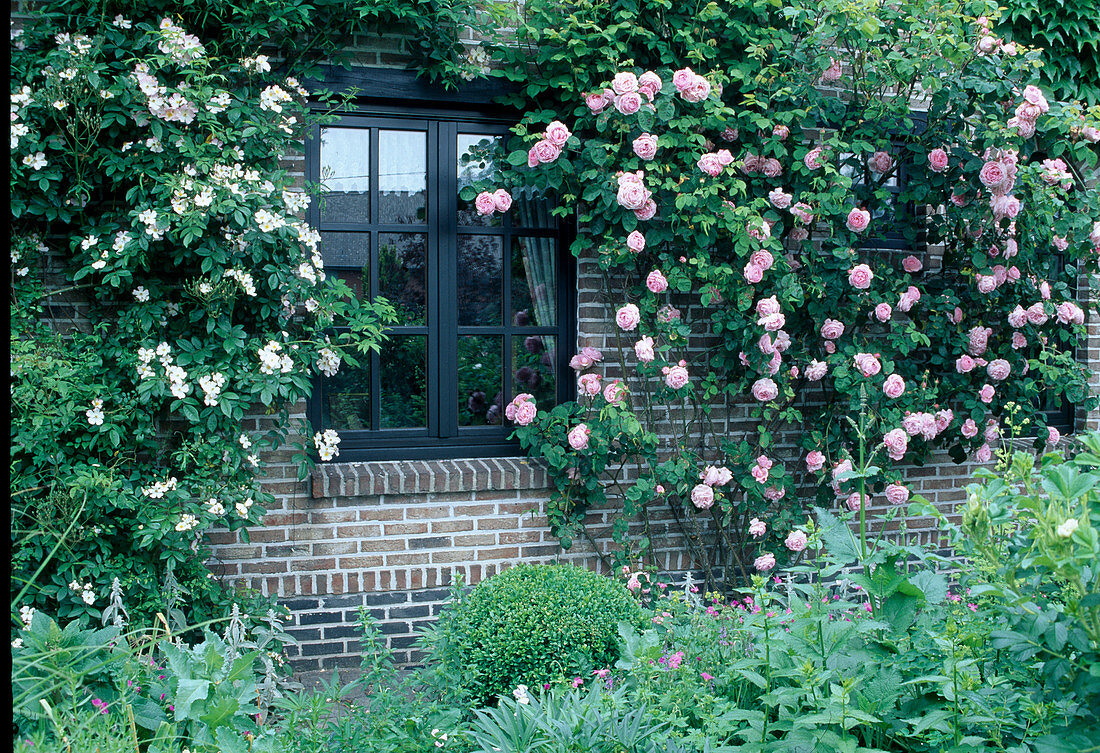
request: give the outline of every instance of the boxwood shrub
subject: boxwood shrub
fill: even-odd
[[[629,592],[617,581],[573,565],[519,565],[482,582],[457,603],[445,626],[448,648],[443,659],[470,699],[488,704],[497,695],[509,694],[521,683],[533,690],[551,680],[613,665],[619,656],[618,622],[640,623],[641,610]]]

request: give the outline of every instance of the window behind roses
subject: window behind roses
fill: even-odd
[[[561,384],[573,338],[574,282],[562,230],[547,199],[523,188],[514,195],[465,201],[459,195],[464,187],[494,180],[493,158],[508,133],[506,124],[482,120],[443,119],[432,113],[381,116],[349,115],[317,132],[308,151],[310,181],[320,184],[321,194],[311,211],[328,273],[338,275],[363,297],[385,296],[394,306],[399,316],[380,352],[363,359],[360,369],[344,365],[333,377],[322,377],[311,408],[314,425],[341,433],[340,460],[459,457],[513,454],[519,446],[507,440],[512,428],[503,416],[504,408],[517,393],[532,393],[541,409],[570,397],[572,384]]]

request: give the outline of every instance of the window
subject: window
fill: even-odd
[[[315,427],[340,431],[342,460],[460,457],[516,454],[519,446],[507,438],[511,431],[502,410],[517,393],[533,393],[541,409],[570,398],[572,383],[562,384],[574,335],[575,286],[572,261],[567,252],[566,224],[551,216],[549,199],[524,189],[514,196],[510,211],[482,217],[458,192],[475,181],[493,179],[493,155],[507,137],[507,125],[501,121],[445,119],[434,113],[349,115],[317,132],[307,150],[309,181],[320,184],[322,192],[311,210],[328,273],[338,275],[362,297],[385,296],[399,314],[380,353],[363,359],[361,368],[344,367],[333,378],[321,378],[310,409]]]

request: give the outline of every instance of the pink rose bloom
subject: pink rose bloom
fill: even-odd
[[[630,92],[616,96],[613,102],[615,109],[624,115],[632,115],[638,112],[642,105],[641,96],[636,92]]]
[[[860,264],[850,270],[848,278],[849,283],[856,289],[865,290],[869,288],[873,279],[874,275],[870,267],[865,264]]]
[[[598,374],[590,373],[582,374],[578,379],[578,392],[583,395],[592,396],[601,392],[601,378]]]
[[[748,529],[749,534],[755,538],[759,538],[765,535],[767,528],[766,524],[757,518],[753,518],[750,522]]]
[[[537,405],[533,402],[527,401],[520,404],[516,407],[514,421],[517,425],[524,426],[528,425],[534,421],[537,416]]]
[[[1059,444],[1061,437],[1060,433],[1056,427],[1048,427],[1048,431],[1047,444],[1052,447],[1056,446]]]
[[[769,402],[776,399],[778,395],[778,387],[774,381],[769,378],[760,378],[752,385],[752,394],[757,401],[764,403]]]
[[[700,474],[700,478],[704,484],[711,486],[720,486],[729,483],[732,479],[732,472],[727,468],[723,466],[715,466],[711,465],[706,467]]]
[[[857,353],[853,359],[856,367],[864,377],[868,377],[876,375],[881,371],[881,364],[878,359],[874,354],[866,353]]]
[[[792,199],[792,195],[785,192],[780,188],[776,188],[769,192],[768,197],[773,206],[779,209],[785,209],[790,206]]]
[[[685,365],[681,361],[681,364],[670,367],[665,375],[665,381],[667,386],[673,389],[680,389],[688,384],[690,377]]]
[[[609,403],[617,405],[622,403],[627,395],[627,391],[625,386],[620,379],[615,379],[610,382],[604,387],[603,394],[604,399]]]
[[[992,451],[990,445],[986,443],[979,447],[975,454],[976,461],[980,463],[988,463],[992,457]]]
[[[655,157],[658,146],[657,138],[648,133],[644,133],[633,141],[633,149],[637,156],[644,160],[651,160]]]
[[[892,374],[884,381],[883,392],[888,398],[895,399],[901,396],[905,390],[905,383],[902,377],[896,374]]]
[[[845,330],[844,324],[837,320],[827,318],[822,326],[820,330],[820,334],[823,339],[830,340],[834,340],[842,336]]]
[[[814,216],[811,211],[811,207],[807,204],[803,202],[798,202],[791,207],[791,213],[800,223],[808,225],[812,223],[814,219]]]
[[[533,399],[533,395],[526,393],[521,393],[514,398],[505,408],[504,413],[506,418],[511,421],[515,421],[518,408],[525,402]]]
[[[743,158],[741,168],[744,173],[748,174],[752,174],[762,169],[765,159],[763,156],[750,153]]]
[[[807,469],[810,473],[815,473],[823,468],[825,461],[825,456],[820,451],[815,450],[808,453],[805,460]]]
[[[480,192],[475,199],[475,206],[478,214],[483,216],[490,215],[495,211],[495,204],[493,194],[486,192]]]
[[[1080,325],[1084,323],[1084,312],[1079,306],[1072,302],[1067,301],[1057,305],[1056,310],[1057,320],[1064,325],[1074,324]]]
[[[823,343],[823,347],[827,354],[832,354],[836,352],[836,345],[834,341],[828,340]]]
[[[877,173],[884,174],[890,171],[894,165],[894,159],[887,152],[879,150],[875,152],[872,156],[869,162],[870,168]]]
[[[720,164],[724,167],[731,165],[733,163],[734,159],[730,151],[726,149],[721,149],[716,152],[716,156]]]
[[[809,236],[809,231],[804,228],[798,227],[790,229],[788,236],[789,239],[794,242],[799,242],[807,240]]]
[[[956,359],[956,363],[955,366],[958,373],[962,374],[971,372],[976,366],[976,361],[968,355],[965,354]]]
[[[698,168],[703,172],[712,177],[715,177],[721,173],[723,167],[717,156],[712,153],[701,155],[697,163]]]
[[[983,166],[979,174],[980,181],[988,188],[995,192],[1005,188],[1008,182],[1008,176],[1005,165],[999,161],[988,161]]]
[[[713,506],[714,500],[714,491],[712,487],[705,484],[698,484],[691,491],[691,499],[694,505],[699,509],[708,509]]]
[[[760,268],[765,271],[771,268],[774,263],[774,256],[767,250],[762,249],[754,252],[750,257],[749,263]]]
[[[617,196],[617,201],[619,205],[627,209],[636,210],[642,208],[650,197],[650,193],[640,180],[620,181]]]
[[[1007,260],[1015,257],[1018,253],[1018,244],[1016,240],[1010,238],[1005,241],[1005,247],[1004,258]]]
[[[651,198],[648,198],[640,209],[633,210],[637,219],[644,221],[651,219],[657,214],[657,206],[655,201]]]
[[[1002,381],[1008,377],[1011,372],[1011,367],[1008,361],[1001,359],[995,359],[988,364],[987,369],[987,373],[992,380],[997,381]]]
[[[764,490],[764,494],[765,498],[772,502],[776,502],[785,497],[786,489],[782,487],[771,486]]]
[[[711,85],[704,77],[696,75],[692,78],[690,85],[680,93],[681,97],[686,101],[693,103],[698,103],[708,98],[711,92]]]
[[[875,307],[874,313],[876,318],[881,322],[886,322],[890,320],[892,316],[892,308],[889,304],[881,303]]]
[[[818,381],[826,375],[828,368],[828,363],[814,359],[806,368],[805,373],[807,379],[812,382]]]
[[[1022,328],[1028,321],[1027,313],[1021,305],[1016,305],[1014,309],[1007,315],[1007,320],[1010,326],[1016,329]]]
[[[841,77],[841,67],[839,61],[833,58],[830,58],[830,65],[822,74],[821,78],[822,82],[827,83],[833,82],[839,80]]]
[[[757,345],[758,348],[763,354],[770,355],[777,352],[771,337],[769,334],[764,334],[759,339]]]
[[[769,178],[776,178],[782,174],[782,165],[777,159],[771,158],[767,158],[763,164],[762,171],[765,176]]]
[[[579,450],[586,449],[588,446],[590,431],[586,424],[581,423],[568,432],[568,443],[573,450]]]
[[[979,391],[978,396],[981,401],[986,404],[991,403],[995,394],[995,388],[989,384],[985,384]]]
[[[985,35],[980,38],[976,45],[976,52],[980,55],[988,55],[994,52],[998,47],[998,41],[993,35]]]
[[[786,140],[790,134],[790,130],[788,126],[780,124],[773,127],[773,135],[781,141]]]
[[[977,435],[978,431],[977,425],[973,420],[968,418],[963,424],[960,431],[963,436],[967,438],[972,438]]]
[[[631,331],[636,328],[640,320],[640,312],[638,308],[635,304],[627,304],[617,310],[616,317],[616,322],[621,329],[625,331]]]
[[[767,482],[769,475],[769,469],[758,465],[752,467],[750,473],[757,482],[762,485]]]
[[[929,152],[928,159],[930,167],[934,172],[941,173],[947,170],[949,163],[949,157],[946,151],[940,147]]]
[[[854,232],[860,233],[866,230],[869,224],[871,217],[869,212],[865,210],[857,208],[853,208],[848,215],[846,222],[848,229]]]
[[[1000,437],[1000,428],[996,419],[990,419],[987,423],[986,429],[983,433],[983,436],[986,441],[991,443],[997,441]]]
[[[1039,301],[1031,306],[1026,311],[1027,321],[1037,326],[1045,324],[1048,320],[1048,317],[1045,311],[1044,305]]]
[[[747,282],[751,284],[755,284],[761,282],[764,270],[758,266],[748,263],[745,267],[743,271],[744,276]]]
[[[629,249],[635,253],[640,253],[646,246],[646,241],[643,235],[638,230],[633,231],[627,236],[626,243]]]
[[[898,461],[902,459],[906,453],[909,437],[905,429],[900,428],[896,428],[884,434],[883,443],[886,448],[891,459]]]
[[[775,295],[766,298],[762,298],[756,303],[755,310],[758,315],[762,317],[781,313],[781,307]]]
[[[1014,332],[1011,341],[1011,347],[1015,350],[1021,349],[1027,346],[1028,342],[1026,337],[1021,332]]]
[[[661,79],[654,71],[646,71],[638,78],[639,90],[648,94],[651,101],[664,85]]]
[[[653,270],[648,274],[646,281],[646,285],[649,291],[656,294],[663,292],[668,289],[668,283],[666,278],[659,270]]]
[[[571,135],[571,131],[562,122],[554,120],[548,125],[545,134],[545,138],[553,144],[560,147],[564,146]]]
[[[915,273],[920,272],[923,267],[922,261],[917,256],[909,255],[902,262],[903,270],[909,273]]]
[[[654,348],[654,342],[652,338],[645,335],[642,339],[635,343],[634,347],[636,355],[639,361],[648,362],[653,361],[655,357]]]
[[[937,434],[946,430],[950,425],[954,417],[953,411],[949,409],[945,409],[936,412],[934,416],[934,426]]]
[[[822,154],[822,150],[820,147],[816,147],[810,150],[804,157],[803,161],[806,167],[811,170],[816,170],[822,168],[822,163],[820,160]]]
[[[739,130],[735,128],[725,128],[721,135],[722,139],[728,142],[732,142],[738,140],[739,136]]]
[[[993,333],[989,327],[975,326],[968,334],[968,352],[974,356],[980,356],[987,350],[989,337]]]
[[[639,82],[637,76],[631,72],[620,72],[615,75],[611,83],[611,88],[615,94],[620,95],[632,92],[637,92],[639,88]]]
[[[586,105],[593,114],[598,114],[604,110],[609,102],[605,96],[604,92],[586,94],[584,97]]]
[[[787,549],[793,552],[801,552],[806,548],[808,541],[807,535],[804,532],[796,530],[790,532],[786,538],[784,543]]]
[[[754,563],[754,568],[758,571],[765,572],[774,568],[776,564],[776,559],[774,555],[770,553],[766,553],[755,558]]]
[[[976,277],[978,291],[983,294],[988,294],[997,288],[997,283],[995,277],[978,274]]]
[[[746,230],[749,236],[762,242],[771,237],[771,225],[766,221],[758,219],[754,219],[746,223]],[[762,268],[765,270],[771,266],[771,264]]]
[[[845,503],[849,510],[854,512],[858,511],[863,507],[865,508],[870,506],[870,500],[858,492],[854,492],[849,495],[845,501]]]
[[[892,505],[900,505],[905,503],[909,499],[910,493],[907,487],[899,484],[891,484],[887,486],[885,491],[887,499]]]
[[[545,139],[537,142],[533,147],[534,153],[539,163],[550,163],[556,160],[561,154],[561,147]]]
[[[501,213],[506,212],[509,210],[512,204],[512,198],[509,192],[504,189],[499,189],[493,193],[492,197],[495,209]]]
[[[538,152],[534,146],[529,149],[528,155],[528,159],[527,164],[529,168],[533,168],[539,166]]]
[[[785,324],[785,316],[780,313],[765,316],[758,319],[758,324],[763,327],[766,331],[773,332],[781,329]]]
[[[995,195],[990,202],[991,209],[997,219],[1013,219],[1018,215],[1021,209],[1021,202],[1016,196],[1008,195]]]
[[[693,71],[689,68],[684,68],[674,72],[673,77],[673,83],[677,91],[682,91],[689,87],[695,75]]]

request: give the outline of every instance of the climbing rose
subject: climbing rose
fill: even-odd
[[[649,362],[653,361],[655,357],[654,348],[654,341],[650,336],[645,336],[634,345],[637,358],[641,361],[645,362]]]
[[[644,133],[633,141],[633,149],[639,158],[646,160],[654,159],[658,146],[657,138],[648,133]]]
[[[892,374],[886,378],[883,387],[883,392],[888,398],[895,399],[901,396],[905,390],[905,383],[902,377],[896,374]]]
[[[492,194],[488,192],[480,192],[475,199],[475,207],[479,215],[491,215],[495,210],[495,202]]]
[[[603,397],[608,402],[616,405],[622,403],[627,394],[626,388],[621,380],[615,379],[606,385],[603,391]]]
[[[828,369],[828,363],[815,359],[806,367],[805,374],[806,378],[810,381],[818,381],[824,377]]]
[[[992,400],[995,395],[995,388],[988,384],[986,384],[979,390],[978,397],[982,402],[988,404],[992,402]]]
[[[625,331],[631,331],[636,328],[640,320],[640,312],[638,308],[635,304],[627,304],[617,310],[616,317],[616,321],[619,327]]]
[[[887,448],[890,459],[897,460],[901,460],[904,456],[907,450],[908,440],[908,435],[904,429],[899,428],[895,428],[884,435],[883,445]]]
[[[807,536],[804,532],[795,530],[790,532],[786,538],[784,543],[787,549],[793,552],[801,552],[806,548],[808,541]]]
[[[857,353],[853,358],[856,367],[864,377],[868,377],[876,375],[881,371],[881,364],[875,354],[866,353]]]
[[[754,568],[758,571],[764,572],[770,570],[776,566],[776,559],[774,555],[770,553],[766,553],[754,559]]]
[[[700,509],[708,509],[713,506],[714,500],[714,489],[710,486],[702,483],[697,485],[692,489],[691,496],[692,501],[695,506]]]
[[[644,236],[638,230],[633,231],[627,236],[626,243],[629,249],[635,253],[640,253],[646,247],[646,241]]]
[[[664,275],[659,270],[653,270],[648,274],[646,281],[647,289],[656,294],[663,292],[668,288],[668,282]]]
[[[571,448],[575,450],[587,449],[588,445],[590,431],[586,424],[582,423],[572,429],[568,434],[568,442]]]
[[[903,259],[902,266],[904,270],[909,273],[915,273],[921,271],[923,265],[920,259],[915,256],[911,255]]]
[[[757,518],[751,519],[748,531],[753,537],[758,538],[762,537],[766,532],[767,528],[766,524]]]
[[[571,131],[561,122],[555,120],[548,125],[545,134],[546,140],[555,145],[561,147],[565,145],[571,135]]]
[[[688,384],[690,377],[685,365],[682,361],[680,364],[667,368],[665,379],[666,385],[673,389],[680,389]]]
[[[509,192],[504,189],[499,189],[493,193],[492,198],[495,210],[501,212],[507,212],[510,208],[512,204],[512,198]]]
[[[892,316],[892,307],[886,303],[881,303],[876,306],[874,312],[876,318],[881,322],[886,322],[890,320]]]
[[[883,174],[888,172],[893,168],[894,160],[889,153],[880,150],[875,152],[872,156],[869,162],[871,169],[875,172]]]
[[[972,438],[977,435],[978,431],[977,425],[973,420],[968,418],[964,422],[960,429],[960,433],[967,438]]]
[[[844,324],[837,320],[827,318],[822,326],[820,330],[821,337],[827,340],[834,340],[842,336],[845,330]]]
[[[871,218],[870,213],[866,210],[858,208],[853,208],[848,215],[846,222],[848,229],[854,232],[860,233],[867,229]]]
[[[768,378],[761,378],[756,381],[752,388],[752,393],[755,399],[761,402],[769,402],[776,399],[778,395],[778,388],[775,382]]]
[[[822,163],[820,159],[823,150],[819,147],[816,148],[812,149],[805,155],[803,160],[806,167],[811,170],[816,170],[822,168]]]
[[[1007,360],[1001,359],[995,359],[988,364],[987,369],[987,373],[992,380],[997,381],[1002,381],[1008,377],[1011,372],[1011,366]]]
[[[823,453],[817,450],[813,450],[806,455],[806,466],[808,471],[816,473],[818,471],[824,466],[825,461],[825,457]]]
[[[874,276],[873,272],[869,266],[865,264],[860,264],[850,270],[848,279],[850,284],[857,289],[864,290],[869,288]]]
[[[854,492],[849,495],[845,501],[845,503],[849,510],[854,512],[859,511],[861,507],[865,508],[870,506],[870,501],[868,497],[860,494],[860,492]]]
[[[985,443],[979,447],[975,454],[975,459],[980,463],[986,463],[990,461],[992,457],[992,450],[989,444]]]
[[[898,505],[905,503],[909,498],[910,493],[907,487],[899,484],[891,484],[887,486],[885,491],[887,499],[891,504]]]
[[[791,205],[792,195],[783,191],[781,188],[776,188],[769,192],[769,200],[774,206],[780,209],[786,209]]]
[[[1047,444],[1053,447],[1058,445],[1061,439],[1060,431],[1054,427],[1048,427],[1048,431]]]
[[[931,151],[928,156],[929,166],[935,172],[940,173],[945,172],[949,165],[949,157],[946,151],[940,147]]]
[[[637,77],[634,73],[628,72],[620,72],[615,75],[611,83],[611,88],[615,94],[621,95],[626,93],[639,91],[639,82]]]

